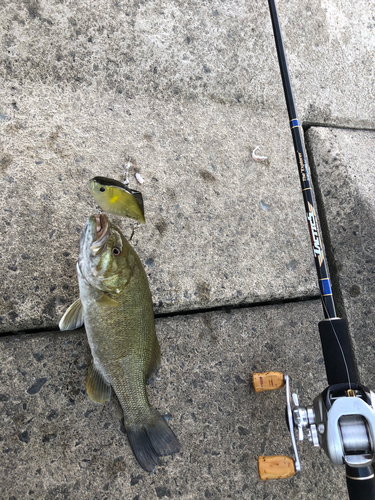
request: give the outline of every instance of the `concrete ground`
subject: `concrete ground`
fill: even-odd
[[[0,320],[1,338],[0,405],[3,424],[0,433],[2,498],[7,499],[67,499],[240,498],[253,500],[346,498],[344,471],[333,467],[321,451],[301,443],[302,473],[288,480],[262,483],[258,478],[256,460],[259,454],[293,454],[284,418],[285,397],[282,392],[255,394],[249,382],[253,371],[279,370],[289,374],[302,403],[307,404],[327,385],[317,326],[323,316],[273,40],[267,4],[237,1],[139,2],[14,0],[0,4],[2,35],[0,46],[0,174],[2,178],[0,205],[2,219]],[[277,4],[300,121],[305,125],[305,140],[338,312],[348,320],[362,383],[374,389],[374,212],[374,37],[373,2],[291,1]],[[61,334],[56,327],[65,309],[79,296],[75,268],[79,235],[88,215],[96,212],[95,204],[87,189],[88,180],[96,174],[120,179],[129,156],[132,160],[131,187],[136,188],[135,170],[143,174],[146,224],[137,231],[135,246],[149,277],[162,353],[161,367],[148,386],[150,402],[164,414],[181,442],[181,453],[163,459],[152,474],[145,473],[135,461],[122,427],[120,407],[115,397],[105,406],[94,405],[84,392],[89,350],[84,329]],[[255,162],[251,154],[256,146],[266,161]],[[129,223],[119,220],[125,234],[130,235]]]

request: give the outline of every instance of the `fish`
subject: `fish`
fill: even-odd
[[[70,306],[61,319],[59,325],[61,330],[71,330],[84,325],[92,355],[87,373],[86,388],[89,397],[96,403],[103,404],[110,400],[112,388],[118,398],[124,414],[124,424],[130,444],[136,458],[143,469],[151,472],[157,464],[159,457],[176,453],[180,450],[180,444],[176,436],[157,410],[150,406],[146,391],[145,383],[159,365],[160,357],[160,349],[155,330],[153,304],[147,276],[138,255],[117,227],[111,223],[105,214],[89,216],[81,235],[77,269],[79,288],[79,298]]]
[[[96,202],[102,209],[110,214],[123,216],[131,218],[141,223],[145,223],[143,198],[141,192],[129,188],[122,183],[113,179],[104,177],[97,176],[89,181],[89,188]]]

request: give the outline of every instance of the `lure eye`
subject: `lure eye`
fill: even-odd
[[[105,187],[100,187],[100,191],[103,192],[105,192]]]
[[[119,256],[121,254],[121,250],[117,247],[114,247],[112,250],[112,254],[115,256]]]

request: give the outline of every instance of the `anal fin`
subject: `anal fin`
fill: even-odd
[[[101,374],[98,370],[94,365],[93,361],[91,360],[88,370],[86,380],[86,389],[89,396],[95,403],[102,404],[110,400],[111,394],[111,386],[106,382]]]
[[[77,299],[67,310],[64,314],[59,323],[59,327],[61,331],[72,330],[79,328],[84,325],[83,310],[81,300]]]

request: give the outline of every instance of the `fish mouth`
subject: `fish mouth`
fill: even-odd
[[[97,255],[101,253],[105,247],[107,242],[110,235],[110,227],[108,219],[104,214],[97,214],[95,218],[96,238],[90,248],[94,255]]]

